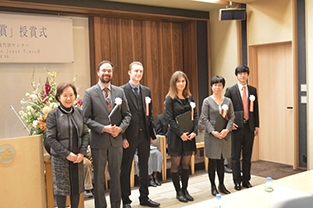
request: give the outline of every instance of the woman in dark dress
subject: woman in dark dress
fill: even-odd
[[[197,125],[198,121],[197,114],[193,97],[190,93],[189,86],[189,81],[185,73],[180,71],[176,71],[172,76],[170,80],[170,86],[169,91],[166,97],[165,103],[166,113],[169,121],[168,140],[168,151],[171,158],[171,173],[172,181],[176,191],[176,197],[179,201],[183,202],[194,201],[193,197],[188,193],[187,189],[189,177],[191,156],[195,153],[196,149],[195,138],[197,131]],[[191,132],[185,132],[181,131],[175,119],[178,116],[188,111],[192,112],[191,113],[193,118],[194,127]],[[180,163],[182,163],[181,175],[182,187],[180,186],[179,171]]]
[[[84,181],[83,158],[86,153],[89,140],[89,134],[87,126],[83,123],[83,115],[81,110],[73,106],[77,93],[74,85],[68,83],[64,83],[57,86],[56,99],[60,102],[60,106],[49,113],[47,119],[46,141],[51,148],[50,150],[51,158],[54,194],[57,202],[58,208],[65,208],[66,200],[66,196],[70,194],[71,204],[71,208],[77,208],[79,203],[79,196],[84,190]]]

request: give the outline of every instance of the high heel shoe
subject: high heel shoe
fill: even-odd
[[[221,192],[225,194],[230,194],[231,192],[227,190],[225,186],[223,185],[225,184],[219,184],[218,188],[220,192]]]
[[[219,194],[218,190],[217,190],[215,185],[212,185],[211,187],[211,191],[212,195],[216,196],[216,194]]]

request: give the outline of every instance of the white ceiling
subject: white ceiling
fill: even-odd
[[[229,1],[224,0],[220,0],[216,3],[210,3],[197,1],[187,0],[102,0],[104,1],[119,2],[135,4],[165,7],[172,8],[185,9],[203,11],[210,11],[217,10],[221,8],[225,8]],[[257,0],[235,0],[234,3],[236,2],[241,3],[247,3],[252,2]]]

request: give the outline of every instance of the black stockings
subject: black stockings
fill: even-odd
[[[180,186],[179,175],[179,170],[180,164],[182,165],[181,176],[182,186],[182,190],[187,190],[188,183],[189,177],[189,170],[191,155],[188,156],[176,157],[171,156],[171,173],[172,181],[174,185],[175,189],[177,193],[181,190]]]
[[[220,185],[224,183],[224,171],[225,173],[224,166],[224,159],[210,159],[209,157],[208,169],[208,173],[211,184],[215,186],[215,170],[217,170],[218,177]]]

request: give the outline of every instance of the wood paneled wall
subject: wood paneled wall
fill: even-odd
[[[101,17],[90,17],[90,23],[91,55],[91,83],[94,84],[98,81],[96,70],[97,64],[106,59],[111,61],[115,66],[112,83],[118,86],[125,84],[129,81],[128,66],[131,62],[136,60],[142,62],[144,66],[144,75],[141,83],[146,86],[150,87],[152,93],[154,116],[163,112],[163,102],[168,91],[170,78],[174,71],[181,70],[187,74],[191,84],[191,91],[197,101],[198,97],[197,82],[197,72],[196,26],[195,21],[183,22],[173,22],[147,21],[131,19],[120,19]]]

